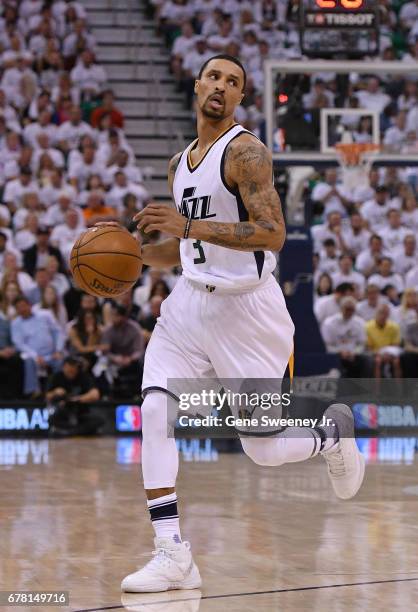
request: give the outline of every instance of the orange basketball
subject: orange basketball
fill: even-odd
[[[113,297],[124,293],[134,285],[142,271],[142,263],[140,246],[136,239],[124,228],[113,226],[105,226],[101,227],[93,227],[81,235],[72,248],[70,260],[71,272],[78,287],[89,294],[101,297]]]

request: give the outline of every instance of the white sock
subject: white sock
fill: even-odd
[[[152,500],[147,500],[147,503],[156,537],[169,538],[177,543],[181,543],[181,537],[178,512],[177,507],[177,496],[175,492]]]
[[[144,486],[146,490],[171,488],[175,487],[178,468],[178,454],[175,437],[168,437],[168,402],[170,398],[163,392],[151,392],[146,395],[141,407],[142,425],[142,467]]]

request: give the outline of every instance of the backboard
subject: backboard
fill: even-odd
[[[366,91],[369,79],[375,76],[384,80],[390,79],[395,82],[405,80],[418,80],[418,62],[388,62],[337,60],[283,61],[267,59],[264,64],[265,77],[264,100],[267,145],[272,152],[274,163],[279,166],[298,165],[339,165],[335,145],[338,139],[330,139],[333,128],[338,137],[338,126],[345,123],[353,135],[353,141],[357,138],[367,138],[372,142],[379,143],[383,121],[389,121],[389,113],[396,114],[396,110],[390,108],[390,99],[384,109],[363,107],[361,101],[363,96],[359,93]],[[375,165],[418,166],[418,136],[415,132],[404,145],[381,143],[381,149],[376,157]],[[330,93],[336,87],[345,91],[347,95],[339,101],[348,108],[337,108],[329,105]],[[322,103],[313,108],[307,98],[316,80],[320,89],[318,96],[326,96]],[[362,117],[369,117],[370,133],[362,134],[358,131]],[[348,95],[351,90],[351,98],[357,97],[355,105]]]
[[[367,140],[370,135],[370,143],[380,145],[379,113],[377,110],[346,108],[320,108],[320,149],[321,153],[334,153],[337,145],[343,143],[354,142],[356,133],[356,129],[360,122],[361,122],[371,129],[369,135],[367,131]]]
[[[400,84],[406,79],[418,81],[418,62],[345,61],[329,60],[290,61],[268,60],[264,63],[265,77],[264,96],[267,144],[272,153],[275,171],[279,184],[283,185],[288,221],[293,224],[303,224],[305,218],[304,193],[307,185],[318,176],[318,171],[331,167],[340,168],[340,179],[344,181],[350,172],[350,180],[355,178],[355,169],[344,169],[343,156],[335,149],[338,143],[356,142],[363,139],[381,148],[362,155],[362,177],[367,168],[392,166],[403,169],[411,175],[410,180],[418,184],[418,129],[411,133],[408,141],[400,144],[386,142],[382,127],[390,125],[390,115],[396,112],[390,103],[382,108],[371,108],[362,105],[361,100],[364,96],[360,95],[355,105],[348,94],[366,91],[369,79],[374,76]],[[334,103],[333,96],[327,94],[333,89],[341,90],[347,93]],[[317,81],[319,101],[308,97]],[[360,122],[368,124],[363,134],[360,127]],[[415,112],[414,124],[418,123],[418,107]]]

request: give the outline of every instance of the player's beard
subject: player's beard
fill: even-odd
[[[203,115],[209,118],[214,119],[222,120],[226,117],[225,110],[225,103],[221,109],[217,110],[209,108],[210,97],[206,99],[204,103],[201,107],[201,111]]]

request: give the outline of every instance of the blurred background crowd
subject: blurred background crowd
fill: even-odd
[[[67,0],[3,0],[0,10],[0,389],[2,397],[39,397],[51,386],[51,377],[62,372],[63,358],[71,358],[65,369],[87,373],[94,385],[101,397],[138,397],[144,351],[164,300],[175,284],[179,270],[145,270],[135,289],[116,300],[98,300],[79,291],[73,284],[67,263],[72,245],[83,231],[98,221],[116,220],[134,232],[133,217],[152,197],[143,184],[143,174],[124,132],[124,116],[106,82],[106,72],[95,58],[96,41],[89,28],[82,2]],[[315,311],[327,350],[339,354],[342,371],[348,375],[415,375],[418,362],[418,342],[417,173],[415,168],[371,169],[370,187],[348,191],[342,186],[340,173],[329,168],[308,182],[304,195],[313,225]],[[221,3],[217,0],[156,0],[148,3],[148,11],[154,15],[156,28],[171,49],[170,68],[193,119],[193,85],[201,65],[211,55],[223,52],[240,57],[249,75],[244,104],[237,109],[236,120],[264,139],[263,96],[264,81],[263,64],[264,58],[301,59],[298,31],[299,0],[231,0]],[[350,75],[343,79],[331,72],[276,81],[277,105],[286,107],[288,146],[315,146],[318,136],[318,112],[324,107],[362,108],[381,111],[380,132],[386,148],[399,152],[416,150],[418,129],[417,81],[407,70],[418,57],[418,0],[408,2],[379,0],[381,19],[381,53],[377,60],[399,59],[406,64],[402,78]],[[371,121],[366,116],[351,126],[355,142],[371,142]]]
[[[264,78],[263,63],[264,59],[297,60],[303,58],[299,38],[300,0],[260,0],[256,2],[245,0],[228,0],[222,3],[217,0],[149,0],[149,10],[155,17],[159,29],[171,51],[171,67],[180,91],[185,91],[186,108],[192,108],[194,80],[205,60],[215,53],[227,53],[240,58],[248,74],[246,96],[236,114],[236,120],[263,139],[265,135],[263,104]],[[363,108],[382,112],[380,127],[384,144],[388,150],[405,152],[418,151],[418,134],[417,79],[408,75],[408,66],[418,60],[418,0],[377,0],[379,11],[380,53],[373,61],[386,61],[399,60],[405,63],[405,78],[400,79],[389,74],[383,76],[353,74],[345,78],[330,72],[307,75],[278,75],[276,85],[276,107],[281,116],[281,123],[286,133],[286,148],[319,148],[319,113],[321,108]],[[347,118],[347,126],[352,130],[355,142],[372,142],[372,127],[370,117]]]
[[[311,179],[305,189],[305,208],[311,221],[314,258],[314,309],[327,351],[339,354],[342,373],[348,376],[416,376],[418,369],[418,262],[416,234],[418,228],[417,189],[417,168],[391,168],[370,171],[370,188],[359,187],[350,191],[344,188],[340,171],[328,169]],[[319,150],[320,108],[361,109],[380,112],[379,128],[384,150],[394,153],[418,153],[418,79],[407,70],[418,58],[418,1],[400,1],[378,0],[380,19],[380,55],[372,59],[377,62],[399,60],[406,66],[402,76],[366,74],[339,75],[329,72],[306,75],[278,75],[276,83],[276,112],[282,127],[282,139],[275,139],[276,150]],[[202,63],[214,53],[227,53],[240,57],[249,75],[244,104],[237,109],[236,120],[265,140],[263,93],[264,87],[263,60],[268,59],[295,60],[303,58],[299,38],[300,0],[262,0],[258,2],[231,0],[221,3],[216,0],[151,0],[149,6],[171,51],[171,67],[180,91],[184,91],[187,107],[192,108],[194,80]],[[372,143],[372,119],[365,112],[364,116],[342,116],[343,127],[351,132],[353,142]]]
[[[113,92],[106,87],[106,72],[95,60],[95,39],[89,30],[82,2],[25,0],[3,2],[0,11],[0,354],[0,394],[2,398],[39,397],[50,387],[51,375],[61,372],[64,357],[72,358],[64,369],[88,372],[101,397],[114,396],[136,398],[139,394],[144,351],[159,313],[160,305],[175,283],[175,273],[146,270],[138,286],[121,298],[114,300],[98,300],[79,291],[72,282],[68,262],[72,246],[81,233],[98,221],[116,220],[133,231],[132,218],[152,197],[142,183],[142,174],[124,134],[124,116],[115,105]]]
[[[340,354],[344,374],[351,376],[397,376],[416,377],[418,370],[418,258],[416,239],[418,224],[418,213],[416,197],[416,175],[404,168],[372,169],[369,176],[370,186],[349,190],[338,181],[338,172],[328,168],[322,180],[318,180],[309,193],[309,204],[316,214],[311,231],[314,249],[314,311],[328,352]]]

